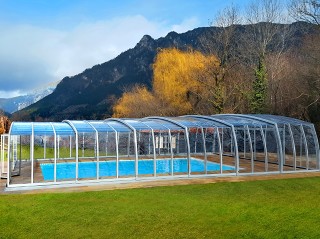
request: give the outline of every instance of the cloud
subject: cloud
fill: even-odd
[[[194,17],[193,18],[187,19],[184,20],[181,24],[175,25],[172,26],[172,31],[174,31],[178,33],[182,33],[187,31],[190,30],[191,30],[196,26],[199,26],[200,23],[198,19]],[[190,28],[191,26],[195,26],[194,27]]]
[[[166,35],[169,31],[173,31],[181,32],[193,29],[198,23],[196,18],[187,19],[179,24],[169,26],[162,22],[149,21],[143,16],[138,15],[93,22],[82,23],[69,30],[59,30],[28,25],[11,25],[0,24],[0,30],[1,34],[0,43],[0,98],[10,97],[33,90],[46,84],[60,80],[66,76],[71,76],[77,74],[94,65],[108,61],[127,49],[134,47],[137,42],[141,39],[143,35],[148,34],[155,38]]]

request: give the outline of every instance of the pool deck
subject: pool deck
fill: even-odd
[[[201,184],[225,182],[235,182],[246,181],[263,180],[278,179],[293,178],[316,177],[320,177],[320,171],[306,172],[305,171],[299,172],[298,168],[296,172],[292,172],[292,167],[288,167],[284,166],[284,172],[288,172],[282,174],[276,173],[278,166],[277,164],[268,163],[268,173],[265,174],[265,166],[264,162],[258,161],[254,163],[254,172],[259,174],[254,174],[250,175],[251,169],[251,165],[250,160],[244,159],[240,159],[240,173],[249,173],[246,175],[237,176],[223,175],[215,175],[203,177],[178,178],[166,179],[158,179],[150,178],[150,180],[124,181],[117,181],[79,184],[72,184],[53,186],[46,186],[19,188],[11,189],[13,188],[6,189],[6,179],[0,179],[0,194],[11,194],[15,193],[18,194],[49,193],[75,192],[92,191],[111,190],[118,189],[139,188],[163,186],[185,185],[194,184]],[[30,165],[24,165],[20,176],[12,178],[15,183],[21,183],[30,182]],[[36,163],[34,178],[35,182],[43,182],[43,177],[38,163]],[[228,165],[234,165],[235,162],[233,157],[224,157],[223,162]],[[213,158],[209,158],[209,161],[218,162],[219,158],[215,157]]]
[[[195,178],[179,179],[167,180],[147,181],[125,182],[120,183],[116,182],[105,184],[100,183],[93,185],[83,185],[79,186],[73,185],[67,187],[49,188],[40,188],[29,190],[7,191],[6,192],[5,187],[6,179],[0,179],[0,194],[30,194],[53,193],[65,193],[80,192],[95,191],[114,190],[123,189],[144,188],[164,186],[188,185],[199,184],[205,184],[225,182],[237,182],[248,181],[267,180],[282,179],[295,178],[318,177],[320,178],[320,172],[302,172],[298,173],[293,173],[265,175],[236,176],[222,177]]]
[[[254,162],[254,168],[251,167],[251,159],[246,159],[240,158],[239,163],[239,168],[240,166],[239,172],[248,174],[252,173],[252,168],[255,173],[260,173],[260,174],[268,172],[271,173],[279,171],[279,165],[272,163],[274,159],[274,155],[269,155],[269,160],[272,161],[265,164],[263,155],[258,155],[260,160]],[[30,161],[23,161],[22,170],[20,176],[14,177],[13,176],[11,184],[21,184],[30,183],[31,177],[31,166]],[[54,163],[48,159],[47,161],[36,162],[34,170],[34,183],[40,183],[44,182],[42,173],[40,163]],[[235,161],[234,157],[224,156],[223,159],[223,165],[235,166]],[[208,161],[216,163],[220,163],[219,155],[212,155],[208,157]],[[283,170],[286,172],[293,171],[293,167],[283,166]],[[81,159],[82,163],[83,162],[93,161],[95,159]],[[205,159],[200,155],[195,155],[197,156],[192,158]],[[199,173],[193,171],[192,175],[198,175]],[[65,160],[60,160],[60,162],[69,162],[71,161]],[[125,161],[129,159],[133,160],[133,158],[125,158]],[[297,172],[304,169],[297,168]],[[224,175],[218,175],[216,177],[224,177]],[[268,169],[266,171],[266,164]],[[153,176],[149,174],[150,178]],[[216,174],[220,172],[216,171]],[[224,173],[228,173],[226,170]],[[214,174],[215,172],[210,172]],[[103,179],[108,179],[107,177]]]

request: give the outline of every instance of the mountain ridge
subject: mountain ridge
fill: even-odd
[[[180,34],[173,32],[169,32],[166,36],[155,39],[148,35],[144,35],[134,48],[129,49],[111,60],[94,66],[74,76],[63,78],[54,91],[50,94],[39,101],[14,114],[14,118],[20,120],[31,120],[60,121],[66,119],[101,119],[111,117],[112,113],[112,106],[122,93],[136,84],[143,84],[150,88],[152,81],[152,66],[155,57],[159,49],[173,47],[183,50],[186,50],[190,48],[204,52],[205,51],[201,42],[201,38],[206,37],[207,34],[216,35],[224,29],[216,27],[200,27]],[[307,32],[312,30],[312,25],[305,23],[296,22],[289,25],[295,32],[295,36],[290,40],[292,45],[298,45],[305,34],[303,31]],[[252,25],[237,25],[236,29],[239,35],[243,34]],[[220,44],[218,39],[213,39],[218,49]]]

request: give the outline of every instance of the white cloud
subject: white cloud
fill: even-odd
[[[29,25],[0,25],[1,38],[0,39],[0,98],[16,95],[32,90],[46,84],[60,80],[65,76],[71,76],[77,74],[94,65],[108,61],[127,49],[134,47],[144,34],[150,34],[154,39],[165,35],[170,31],[184,32],[192,29],[197,26],[198,22],[195,18],[187,19],[180,24],[168,26],[163,23],[149,21],[142,16],[137,15],[114,19],[80,24],[76,27],[68,31],[57,30]]]
[[[194,17],[193,18],[187,19],[184,20],[181,24],[175,25],[172,26],[172,31],[174,31],[178,33],[182,33],[187,31],[190,30],[191,30],[195,27],[200,25],[200,23],[198,19]]]
[[[4,91],[0,90],[0,98],[10,98],[21,95],[22,93],[23,92],[17,91]]]

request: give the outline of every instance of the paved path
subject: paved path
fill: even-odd
[[[5,179],[0,179],[0,194],[27,194],[50,193],[58,193],[75,192],[94,191],[113,190],[118,189],[141,188],[164,186],[186,185],[195,184],[203,184],[225,182],[235,182],[248,181],[265,180],[278,179],[295,178],[316,177],[320,177],[320,172],[310,172],[306,173],[301,173],[279,174],[269,175],[239,176],[221,177],[199,178],[180,179],[170,180],[146,181],[129,182],[123,183],[102,184],[98,184],[87,186],[76,186],[53,188],[42,188],[29,190],[13,191],[9,192],[5,190]]]

